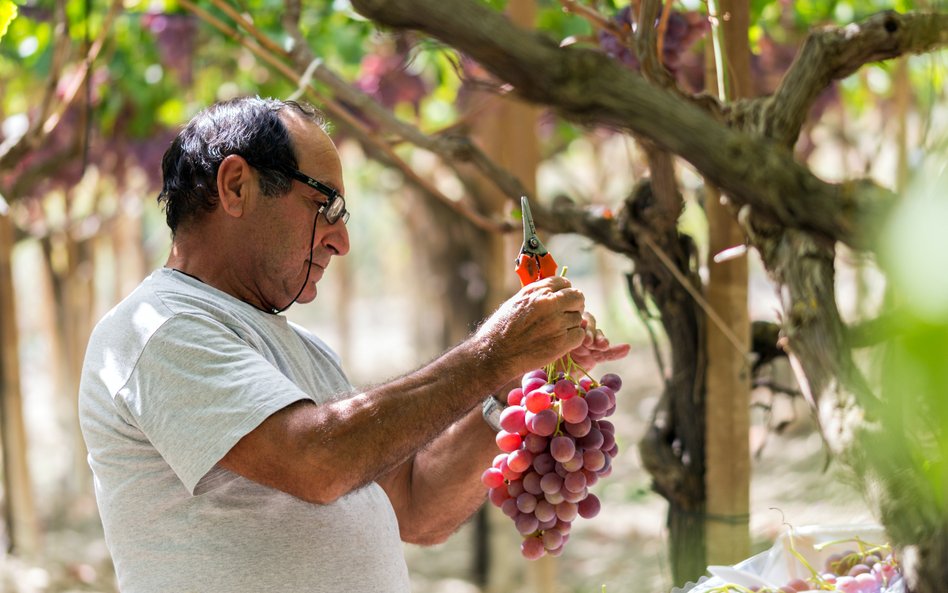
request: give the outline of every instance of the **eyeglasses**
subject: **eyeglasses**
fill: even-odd
[[[327,201],[320,204],[318,212],[323,214],[330,225],[334,224],[341,218],[344,224],[348,222],[350,215],[345,206],[345,200],[341,194],[335,189],[323,183],[312,178],[298,170],[292,169],[280,169],[280,171],[309,186],[327,197]],[[264,169],[250,161],[251,160],[244,158],[253,167],[259,169]],[[270,170],[278,170],[271,168],[266,168]]]
[[[309,186],[327,197],[327,201],[321,204],[318,212],[323,213],[328,223],[332,225],[342,218],[344,224],[348,222],[350,215],[345,206],[345,199],[337,190],[323,183],[312,178],[298,170],[288,170],[287,172],[295,179]]]

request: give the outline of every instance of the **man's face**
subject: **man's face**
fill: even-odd
[[[306,303],[313,300],[317,293],[316,284],[321,278],[333,256],[346,254],[349,250],[349,235],[345,224],[341,219],[331,226],[323,214],[317,214],[321,205],[327,202],[327,196],[295,179],[286,195],[272,198],[263,198],[254,218],[255,239],[249,244],[256,245],[258,252],[256,277],[260,292],[271,307],[280,308],[289,303],[299,293],[297,302]],[[315,124],[295,115],[287,115],[283,117],[292,137],[298,158],[300,171],[345,195],[341,164],[338,153],[330,138]]]

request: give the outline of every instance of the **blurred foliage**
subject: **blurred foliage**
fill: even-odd
[[[948,267],[948,236],[944,231],[944,221],[948,220],[948,167],[943,149],[940,158],[929,158],[922,166],[922,172],[894,216],[883,238],[883,267],[887,272],[896,314],[890,325],[898,331],[886,346],[882,375],[882,398],[877,411],[859,433],[861,447],[857,467],[877,491],[879,505],[889,532],[899,544],[909,544],[928,540],[948,525],[948,397],[948,309],[948,278],[932,271]]]
[[[10,0],[0,0],[0,41],[4,37],[11,21],[16,17],[17,11],[17,6]]]

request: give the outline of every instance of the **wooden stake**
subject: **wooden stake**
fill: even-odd
[[[707,564],[733,564],[750,556],[749,523],[750,459],[749,440],[750,369],[745,355],[750,349],[750,325],[748,309],[748,262],[744,255],[718,263],[712,259],[715,254],[744,243],[745,238],[731,211],[722,204],[717,189],[709,186],[705,202],[709,228],[709,277],[707,297],[711,310],[718,312],[732,335],[744,342],[743,352],[736,351],[731,342],[715,323],[707,323],[706,345],[708,356],[706,392],[706,508]],[[724,51],[715,53],[724,57],[723,67],[728,76],[706,76],[709,81],[727,81],[725,101],[750,95],[747,1],[723,0],[717,3],[719,26],[723,27]],[[705,87],[713,93],[715,86],[712,82]]]
[[[4,488],[4,510],[9,550],[21,556],[34,557],[39,554],[40,536],[27,457],[28,444],[22,409],[22,395],[19,374],[18,340],[17,321],[13,283],[12,258],[14,230],[10,216],[0,215],[0,415],[0,440],[2,444],[2,453]]]

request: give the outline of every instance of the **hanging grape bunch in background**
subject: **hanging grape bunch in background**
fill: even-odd
[[[616,410],[616,394],[622,386],[621,378],[614,373],[605,374],[597,384],[587,375],[576,381],[569,371],[580,370],[567,358],[563,370],[555,371],[556,364],[526,373],[522,378],[521,385],[507,393],[508,406],[500,416],[501,431],[495,437],[501,452],[482,476],[482,481],[489,489],[489,500],[514,521],[515,527],[524,538],[520,549],[527,559],[537,559],[546,554],[559,555],[569,537],[572,523],[577,517],[592,518],[600,512],[600,500],[588,489],[612,471],[612,460],[618,452],[614,425],[606,419]]]
[[[652,25],[661,32],[660,45],[662,65],[673,75],[680,76],[679,82],[694,90],[698,89],[696,77],[703,76],[703,61],[697,53],[689,52],[693,45],[709,31],[710,27],[707,19],[699,11],[676,10],[672,9]],[[633,70],[639,71],[641,66],[639,58],[635,53],[633,36],[638,26],[631,6],[625,6],[616,13],[609,22],[610,26],[599,29],[597,33],[597,39],[599,46],[606,54]]]

